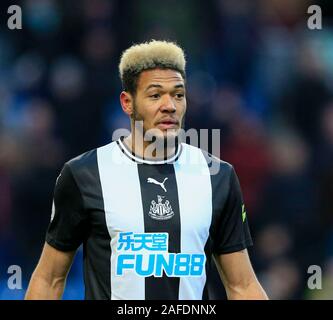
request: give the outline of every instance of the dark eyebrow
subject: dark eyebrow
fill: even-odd
[[[162,88],[162,86],[157,84],[152,84],[148,86],[145,90],[145,92],[149,90],[151,88]]]
[[[145,92],[149,90],[151,88],[163,88],[163,86],[156,84],[152,84],[148,86],[145,90]],[[180,88],[184,88],[184,85],[182,84],[177,84],[179,85],[175,85],[174,88],[176,89]]]

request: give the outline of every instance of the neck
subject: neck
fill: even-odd
[[[155,142],[149,141],[144,141],[144,139],[134,136],[136,135],[132,132],[128,137],[124,138],[123,142],[127,146],[129,150],[137,156],[144,159],[149,160],[163,160],[172,157],[176,152],[177,146],[176,148],[176,143],[166,143],[166,139],[156,140]]]

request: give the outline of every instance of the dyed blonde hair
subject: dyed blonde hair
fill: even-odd
[[[164,41],[150,40],[152,41],[134,45],[123,52],[119,65],[119,73],[123,85],[123,89],[133,94],[135,94],[137,86],[137,81],[139,76],[142,71],[156,68],[167,69],[172,69],[180,72],[183,78],[185,79],[185,66],[186,64],[184,52],[178,45],[172,42]]]

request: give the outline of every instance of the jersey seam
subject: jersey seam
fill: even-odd
[[[77,246],[67,245],[62,242],[58,240],[56,240],[56,238],[49,234],[47,234],[46,237],[46,242],[53,247],[54,247],[59,250],[64,251],[73,251],[77,249]]]
[[[250,238],[246,238],[245,240],[236,244],[224,247],[218,250],[215,250],[216,253],[219,254],[235,252],[239,251],[253,245],[252,239]]]

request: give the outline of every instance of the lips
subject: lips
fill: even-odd
[[[167,119],[163,119],[157,122],[157,125],[161,125],[159,124],[166,125],[178,125],[179,123],[179,121],[175,119],[169,118],[165,118]]]
[[[157,127],[162,130],[175,129],[178,127],[179,121],[175,119],[171,118],[164,118],[166,119],[162,119],[156,123]]]

